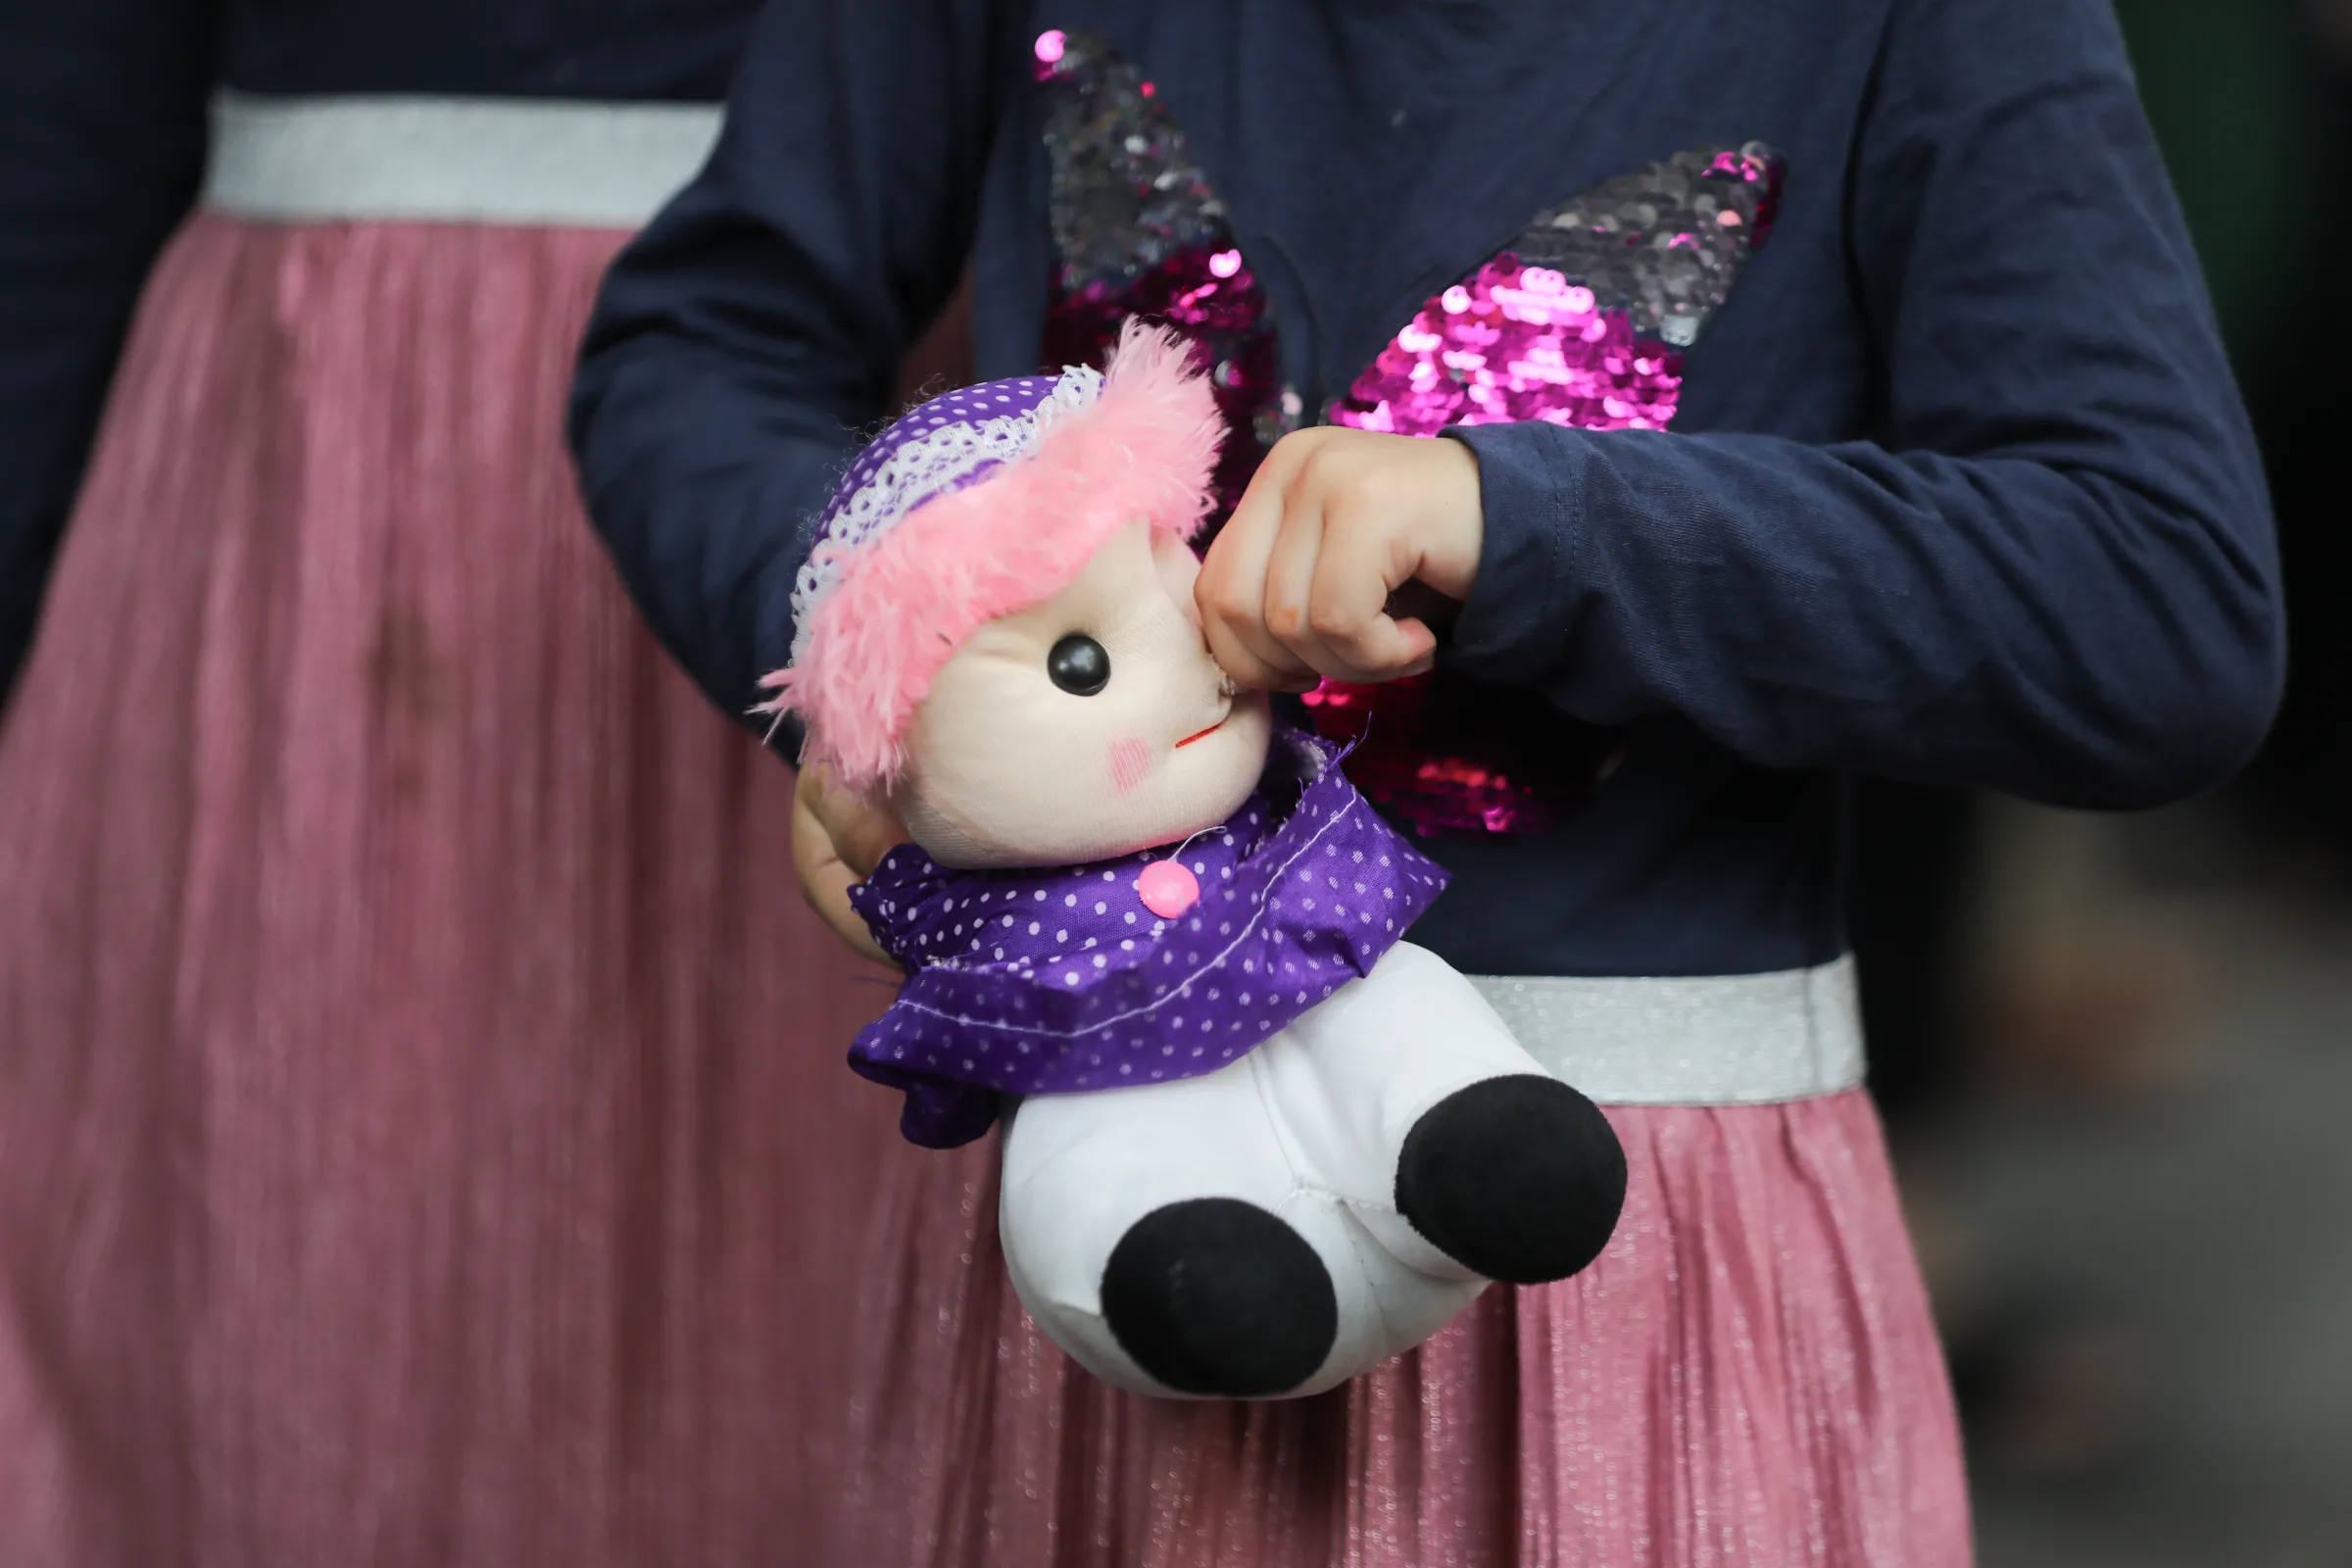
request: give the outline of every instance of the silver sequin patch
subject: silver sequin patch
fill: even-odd
[[[1693,149],[1596,186],[1555,209],[1540,214],[1509,248],[1524,265],[1550,268],[1594,293],[1599,310],[1623,309],[1629,315],[1636,334],[1684,348],[1694,342],[1706,319],[1725,303],[1740,270],[1772,222],[1784,165],[1762,142]]]
[[[1045,136],[1052,168],[1051,222],[1064,286],[1072,289],[1132,279],[1187,247],[1226,244],[1225,208],[1190,151],[1182,130],[1158,103],[1141,72],[1086,33],[1048,33],[1054,43],[1041,46],[1040,75],[1067,86],[1046,99]]]
[[[1089,34],[1050,30],[1036,38],[1035,57],[1051,173],[1050,217],[1055,256],[1041,349],[1043,365],[1101,364],[1128,315],[1164,322],[1190,338],[1209,374],[1220,416],[1239,437],[1225,444],[1213,480],[1219,519],[1238,501],[1258,459],[1302,416],[1300,398],[1281,383],[1279,348],[1270,301],[1231,232],[1227,210],[1149,76]]]

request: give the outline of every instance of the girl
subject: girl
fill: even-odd
[[[1848,776],[1873,773],[2106,808],[2141,807],[2211,786],[2256,744],[2279,681],[2276,567],[2257,464],[2107,10],[2098,0],[1820,0],[1508,7],[1464,0],[776,0],[756,33],[716,157],[616,267],[592,328],[572,419],[593,512],[659,630],[723,709],[746,711],[793,640],[787,604],[812,514],[888,392],[888,367],[972,256],[977,372],[995,378],[1083,358],[1131,311],[1194,332],[1222,391],[1231,519],[1208,554],[1199,603],[1218,657],[1238,679],[1314,693],[1323,722],[1373,711],[1359,777],[1455,876],[1413,936],[1481,982],[1529,1046],[1611,1110],[1634,1170],[1625,1220],[1598,1264],[1563,1286],[1492,1294],[1438,1341],[1329,1396],[1282,1405],[1171,1404],[1110,1395],[1041,1346],[1003,1281],[986,1155],[898,1158],[872,1209],[846,1494],[811,1526],[811,1562],[873,1564],[1962,1564],[1970,1551],[1957,1443],[1938,1352],[1867,1095],[1839,912],[1839,821]],[[819,894],[858,874],[891,824],[803,780]]]
[[[839,1406],[854,1218],[820,1196],[893,1151],[888,1111],[844,1080],[828,1048],[883,1000],[779,878],[791,797],[786,772],[708,710],[645,635],[579,516],[561,444],[561,400],[596,282],[616,247],[705,158],[748,12],[733,0],[625,0],[602,6],[78,0],[7,8],[0,42],[0,686],[31,641],[0,740],[0,1560],[11,1564],[476,1565],[773,1562],[783,1534],[837,1489],[804,1408]],[[31,616],[63,530],[37,639]]]

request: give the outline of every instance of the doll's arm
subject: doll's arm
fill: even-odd
[[[48,569],[78,487],[90,442],[137,297],[155,255],[193,200],[203,168],[218,16],[213,0],[21,0],[0,10],[0,704],[27,648]]]
[[[859,442],[886,412],[899,357],[949,298],[971,240],[982,170],[992,139],[1011,38],[988,0],[778,0],[761,13],[730,97],[723,134],[707,170],[623,254],[608,279],[590,327],[572,402],[570,432],[590,512],[653,630],[718,705],[739,719],[760,699],[758,677],[786,663],[792,629],[787,603],[815,514]]]
[[[1568,713],[1601,723],[1679,712],[1747,760],[1997,788],[2056,803],[2108,808],[2149,806],[2211,786],[2242,762],[2268,726],[2281,676],[2282,636],[2275,544],[2255,448],[2107,6],[2089,0],[1902,0],[1864,117],[1847,209],[1856,275],[1886,369],[1884,443],[1816,447],[1761,436],[1576,432],[1534,423],[1455,431],[1479,457],[1486,529],[1476,590],[1458,625],[1455,657],[1465,672],[1544,691]]]

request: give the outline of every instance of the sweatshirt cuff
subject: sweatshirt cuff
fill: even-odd
[[[1566,611],[1575,554],[1583,536],[1582,433],[1541,421],[1451,427],[1441,433],[1469,447],[1478,459],[1484,525],[1480,564],[1473,591],[1454,626],[1447,665],[1479,679],[1504,684],[1537,685],[1550,669],[1568,627]]]

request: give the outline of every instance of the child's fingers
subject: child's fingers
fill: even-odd
[[[842,940],[861,956],[888,967],[897,967],[874,941],[869,927],[856,911],[849,899],[849,889],[861,879],[837,860],[818,866],[799,879],[805,900]]]
[[[1282,474],[1291,465],[1275,466],[1280,447],[1260,469],[1210,549],[1194,591],[1212,653],[1225,671],[1244,686],[1276,690],[1311,682],[1311,671],[1299,662],[1267,628],[1265,620],[1266,572],[1283,515]]]
[[[891,962],[874,942],[870,932],[850,903],[848,890],[863,877],[842,860],[832,838],[818,817],[813,805],[822,788],[805,774],[800,788],[796,787],[791,845],[796,879],[806,901],[850,947],[869,959],[887,964]]]
[[[1267,691],[1302,690],[1314,684],[1311,678],[1300,675],[1288,662],[1278,664],[1264,658],[1237,635],[1231,624],[1210,617],[1203,626],[1212,657],[1223,671],[1241,688]]]
[[[1394,521],[1378,510],[1353,502],[1344,493],[1325,502],[1316,564],[1305,593],[1305,617],[1318,651],[1317,667],[1332,678],[1358,683],[1385,681],[1408,673],[1434,652],[1434,636],[1419,622],[1401,621],[1391,612],[1390,599],[1398,583],[1409,580],[1413,561]]]
[[[1340,559],[1360,563],[1364,553],[1340,521],[1348,487],[1346,469],[1335,472],[1329,446],[1300,444],[1303,456],[1283,490],[1283,513],[1265,574],[1265,624],[1291,657],[1319,676],[1352,682],[1387,678],[1394,672],[1384,667],[1364,664],[1341,645],[1361,639],[1366,630],[1353,615],[1338,615],[1319,586],[1333,574],[1330,563]],[[1384,590],[1375,578],[1369,589],[1370,615],[1377,617]]]
[[[868,874],[889,851],[906,840],[906,830],[890,810],[859,794],[838,788],[828,770],[820,762],[805,767],[796,788],[796,827],[803,809],[838,859],[858,879]]]
[[[1310,462],[1286,490],[1283,519],[1266,569],[1266,623],[1287,651],[1323,677],[1353,683],[1379,682],[1411,672],[1434,650],[1434,639],[1423,625],[1400,626],[1386,608],[1393,586],[1411,571],[1395,519],[1386,509],[1363,504],[1346,472],[1335,478]]]
[[[1251,689],[1280,690],[1298,687],[1302,677],[1301,667],[1263,628],[1261,578],[1254,584],[1246,578],[1238,578],[1216,591],[1199,596],[1203,631],[1216,663],[1239,685]]]
[[[1282,521],[1269,554],[1264,579],[1264,622],[1268,632],[1295,662],[1327,675],[1330,657],[1311,625],[1310,608],[1322,541],[1322,522],[1319,500],[1302,484],[1295,483],[1286,495]]]
[[[1378,683],[1420,672],[1434,657],[1435,636],[1420,620],[1394,616],[1388,610],[1385,585],[1381,577],[1341,562],[1327,531],[1312,584],[1302,595],[1304,609],[1274,618],[1277,626],[1301,628],[1284,639],[1293,652],[1324,678],[1355,684]]]

